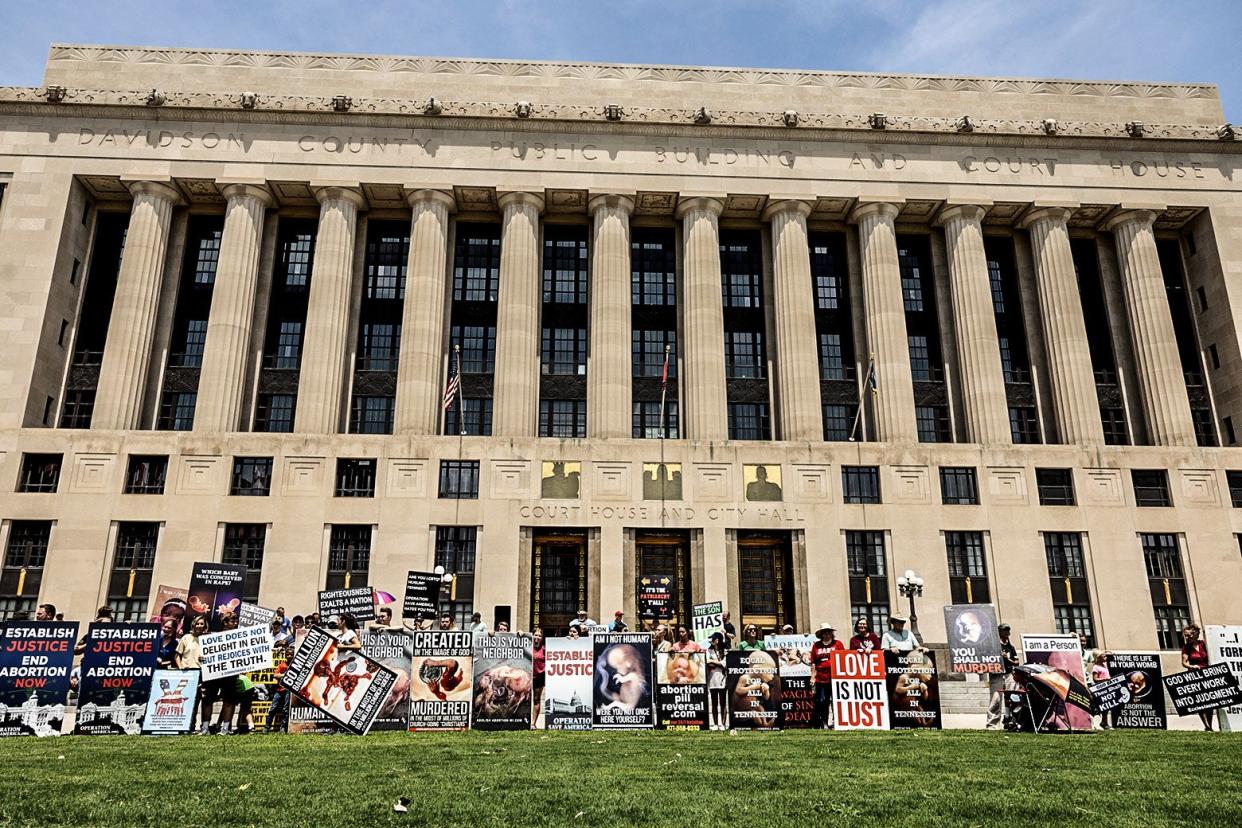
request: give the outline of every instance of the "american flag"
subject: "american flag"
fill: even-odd
[[[873,395],[878,394],[878,372],[875,362],[874,355],[872,355],[870,362],[866,383]]]
[[[461,371],[460,360],[460,346],[455,346],[455,358],[453,363],[450,368],[450,374],[448,382],[446,386],[443,398],[443,407],[446,411],[451,408],[460,390],[460,375]]]

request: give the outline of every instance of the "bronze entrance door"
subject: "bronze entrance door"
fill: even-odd
[[[636,536],[637,570],[636,600],[638,613],[637,628],[641,628],[645,621],[689,623],[690,611],[690,585],[688,540],[684,533],[641,533]]]
[[[787,536],[753,533],[738,533],[738,573],[741,608],[741,629],[750,624],[755,624],[761,633],[779,631],[784,624],[792,624],[797,628],[794,609],[791,564],[791,552]]]
[[[587,557],[585,536],[573,534],[535,536],[533,543],[531,598],[532,617],[530,628],[541,627],[545,635],[549,637],[565,635],[578,610],[587,606]]]

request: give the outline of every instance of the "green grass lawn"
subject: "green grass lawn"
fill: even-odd
[[[375,733],[369,736],[93,737],[0,740],[0,825],[153,825],[488,826],[748,826],[900,823],[905,826],[978,825],[1238,825],[1242,820],[1242,736],[1185,732],[1023,736],[988,732],[878,733],[787,732],[767,734],[547,733],[537,732],[434,734]],[[414,800],[408,814],[394,813],[391,806],[401,794]]]

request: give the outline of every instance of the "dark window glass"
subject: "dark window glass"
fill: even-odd
[[[920,442],[932,443],[941,442],[950,442],[950,434],[948,412],[947,406],[933,405],[921,405],[915,407],[917,433]]]
[[[226,564],[244,566],[247,570],[243,587],[242,600],[249,603],[258,603],[259,592],[266,533],[266,524],[244,523],[246,524],[226,524],[221,561]]]
[[[1182,641],[1181,630],[1190,623],[1189,596],[1184,576],[1181,555],[1176,536],[1170,533],[1142,533],[1139,540],[1142,546],[1159,643],[1162,649],[1171,650],[1179,649]]]
[[[586,437],[586,401],[579,399],[545,399],[540,401],[539,410],[539,436],[570,438]]]
[[[649,330],[633,329],[632,334],[632,359],[633,377],[659,377],[663,375],[667,347],[668,377],[676,377],[676,330]]]
[[[454,265],[453,300],[472,302],[496,302],[498,297],[500,258],[500,229],[494,225],[458,223]]]
[[[589,263],[586,233],[586,228],[575,226],[545,226],[543,266],[543,303],[584,304],[587,300],[588,270]]]
[[[277,346],[273,367],[280,369],[295,369],[299,367],[300,362],[303,325],[301,321],[286,321],[281,322],[279,328]]]
[[[197,392],[185,392],[165,391],[161,401],[159,417],[159,430],[188,431],[192,429],[194,418],[197,396]]]
[[[222,229],[210,231],[198,240],[198,246],[194,268],[194,284],[199,285],[213,285],[218,264],[222,234]]]
[[[85,429],[90,427],[96,394],[94,390],[80,390],[66,390],[59,427],[65,429]]]
[[[440,464],[439,487],[438,494],[439,498],[454,499],[477,499],[479,484],[479,461],[451,460],[442,460]]]
[[[444,434],[462,434],[470,436],[489,436],[491,432],[493,402],[491,398],[464,398],[459,394],[455,399],[452,406],[445,412]]]
[[[655,439],[665,438],[670,439],[678,439],[678,403],[674,401],[666,401],[665,406],[664,429],[661,428],[660,417],[660,402],[633,402],[632,436],[636,438]]]
[[[845,280],[844,263],[838,261],[830,246],[826,244],[816,244],[811,246],[811,266],[814,282],[816,305],[817,310],[839,310],[842,304],[841,300],[845,291]]]
[[[53,493],[57,491],[63,458],[63,454],[40,454],[28,453],[23,455],[22,466],[17,491],[29,493]]]
[[[118,524],[116,544],[108,587],[108,604],[113,611],[115,622],[134,622],[147,620],[147,597],[150,593],[152,572],[156,555],[159,533],[159,524],[152,522],[122,522]]]
[[[359,351],[357,359],[357,366],[359,371],[382,371],[387,372],[396,371],[398,366],[401,324],[387,322],[364,322],[361,326]]]
[[[273,465],[273,457],[239,457],[234,458],[230,487],[230,495],[239,496],[266,496],[270,493]]]
[[[1059,468],[1037,468],[1035,472],[1040,505],[1061,505],[1072,506],[1076,503],[1073,483],[1072,470]]]
[[[924,302],[920,259],[915,251],[904,248],[899,250],[899,265],[905,311],[924,311]]]
[[[991,600],[982,533],[971,531],[950,531],[944,533],[948,560],[952,603],[987,603]]]
[[[586,375],[587,338],[587,329],[582,327],[572,328],[551,328],[545,327],[542,331],[542,354],[541,363],[542,373],[546,375]]]
[[[766,440],[771,439],[768,407],[767,403],[743,403],[729,402],[727,410],[729,435],[730,440]]]
[[[1096,647],[1090,594],[1086,567],[1079,533],[1048,532],[1043,535],[1057,632],[1064,634],[1086,634],[1088,647]]]
[[[848,466],[842,466],[842,482],[844,502],[848,504],[877,504],[881,502],[881,490],[878,466]]]
[[[1106,445],[1127,445],[1130,443],[1124,410],[1120,408],[1106,407],[1101,407],[1100,412],[1105,441]]]
[[[447,587],[442,594],[441,612],[450,612],[459,628],[465,629],[469,627],[474,609],[474,577],[477,536],[477,528],[472,526],[438,526],[436,530],[435,565],[444,567],[445,572],[455,575],[451,591]]]
[[[1213,414],[1210,408],[1192,407],[1191,411],[1197,446],[1216,447],[1218,443]]]
[[[350,428],[351,433],[382,434],[393,434],[395,410],[395,396],[376,396],[356,395],[352,398]]]
[[[633,232],[631,244],[632,294],[632,304],[639,305],[672,307],[676,305],[676,283],[675,248],[672,232],[660,229],[635,228]]]
[[[1168,484],[1167,472],[1161,469],[1153,470],[1132,469],[1131,474],[1136,506],[1149,507],[1167,507],[1172,505]]]
[[[848,378],[847,367],[844,358],[841,335],[834,333],[819,333],[819,353],[820,375],[821,380],[844,380]]]
[[[883,531],[846,531],[846,544],[851,610],[851,628],[861,618],[867,620],[872,631],[885,629],[890,607],[886,560],[885,539]]]
[[[940,467],[940,479],[942,494],[942,502],[947,505],[977,505],[979,501],[977,488],[976,469],[972,467]]]
[[[824,424],[824,441],[847,441],[851,438],[857,416],[857,406],[845,404],[825,404],[823,408]]]
[[[1035,407],[1017,406],[1010,406],[1009,415],[1012,441],[1016,444],[1037,444],[1041,443],[1037,413]]]
[[[913,381],[933,381],[933,367],[930,360],[928,337],[921,335],[909,335],[908,343]]]
[[[51,521],[13,520],[10,525],[9,534],[3,565],[4,569],[18,570],[25,569],[40,569],[44,567],[50,539]]]
[[[365,585],[368,581],[368,576],[372,527],[368,525],[349,525],[333,524],[330,531],[328,563],[325,584],[325,589],[339,589]]]
[[[373,497],[375,493],[376,463],[375,459],[353,459],[341,458],[337,460],[335,491],[335,497]]]
[[[762,268],[757,235],[749,232],[734,232],[726,231],[721,233],[720,249],[723,304],[725,308],[759,308],[762,304]]]
[[[1242,471],[1231,471],[1226,472],[1227,485],[1229,489],[1232,507],[1237,508],[1242,508]]]
[[[760,379],[766,376],[766,359],[764,351],[763,333],[756,331],[741,331],[735,330],[724,332],[726,369],[726,378],[747,378]]]
[[[409,237],[399,232],[393,232],[382,227],[376,232],[372,232],[367,244],[365,278],[365,299],[402,299],[404,295],[409,246]]]
[[[274,433],[290,433],[293,429],[296,396],[292,394],[271,394],[265,393],[259,395],[256,416],[256,431]]]
[[[293,232],[282,236],[280,248],[280,270],[283,274],[283,280],[286,290],[305,290],[308,286],[313,254],[315,235],[311,232]]]
[[[456,353],[455,348],[460,347],[461,370],[462,374],[489,374],[494,372],[496,340],[496,327],[492,325],[453,325],[451,331],[450,353]]]
[[[124,492],[128,494],[163,494],[167,475],[168,457],[163,455],[132,455],[129,457]]]
[[[201,367],[206,340],[208,323],[206,319],[187,319],[184,324],[180,350],[172,353],[169,358],[171,366],[178,367]]]

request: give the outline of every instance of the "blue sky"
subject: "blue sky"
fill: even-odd
[[[38,85],[50,42],[67,42],[377,53],[386,54],[601,61],[1098,79],[1218,83],[1227,117],[1242,122],[1242,0],[1198,0],[1193,4],[1167,0],[1076,0],[922,0],[575,0],[437,0],[334,0],[271,0],[192,2],[183,0],[0,0],[0,85]]]

